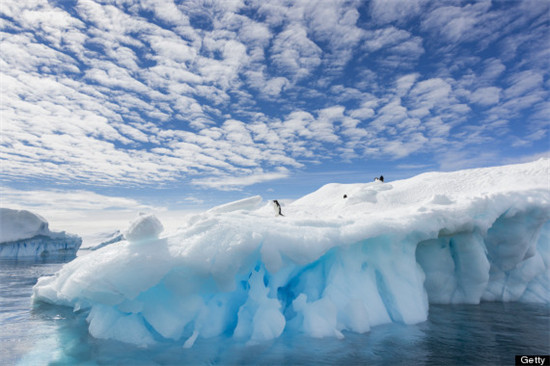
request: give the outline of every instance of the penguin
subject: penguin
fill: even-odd
[[[384,182],[384,178],[382,174],[380,177],[376,177],[375,176],[374,181],[379,181]]]
[[[278,201],[279,200],[273,200],[274,207],[276,216],[285,216],[282,213],[281,206]]]
[[[344,194],[343,197],[345,199],[348,197],[347,194]]]

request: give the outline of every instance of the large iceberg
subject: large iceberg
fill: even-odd
[[[62,232],[54,232],[50,231],[48,222],[38,214],[24,210],[17,210],[5,208],[0,208],[0,258],[8,259],[39,258],[58,256],[72,256],[76,254],[82,242],[80,237]]]
[[[115,246],[107,246],[66,264],[55,276],[40,278],[34,289],[34,300],[69,306],[86,314],[91,336],[143,345],[169,341],[191,347],[197,338],[225,336],[252,343],[273,339],[285,332],[300,332],[316,337],[344,337],[345,331],[364,332],[377,325],[392,322],[411,324],[426,320],[430,303],[478,303],[482,301],[516,301],[550,303],[550,217],[549,160],[540,160],[532,163],[445,173],[426,173],[407,180],[353,184],[329,184],[312,193],[282,207],[283,216],[275,214],[272,204],[257,196],[220,206],[187,219],[177,233],[162,237],[162,225],[152,216],[142,217],[124,241]]]

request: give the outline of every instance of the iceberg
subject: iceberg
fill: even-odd
[[[116,230],[116,231],[108,233],[100,233],[96,235],[94,239],[101,238],[99,243],[89,245],[85,248],[81,248],[81,250],[90,250],[94,251],[104,247],[108,245],[114,244],[125,240],[124,234],[120,230]]]
[[[0,258],[7,259],[40,258],[59,256],[71,256],[76,254],[82,242],[81,237],[63,232],[53,232],[49,230],[49,225],[47,221],[39,215],[29,211],[23,210],[16,210],[5,208],[0,208]]]
[[[285,216],[274,216],[272,203],[257,196],[221,206],[187,218],[177,232],[163,236],[161,223],[152,215],[140,218],[119,245],[104,247],[64,265],[54,276],[40,278],[33,290],[33,299],[74,308],[86,315],[90,334],[96,338],[109,339],[145,346],[160,342],[175,342],[190,348],[198,338],[230,337],[250,345],[276,338],[285,333],[299,332],[314,337],[344,337],[346,332],[367,332],[371,327],[390,322],[410,324],[426,321],[430,304],[478,303],[482,301],[513,301],[550,303],[550,218],[549,159],[542,159],[532,163],[440,173],[426,173],[406,180],[349,184],[329,184],[282,207]]]

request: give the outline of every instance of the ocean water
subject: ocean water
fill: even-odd
[[[275,340],[250,347],[229,339],[199,339],[191,349],[184,349],[181,344],[168,343],[146,348],[136,347],[117,342],[93,339],[87,332],[85,313],[74,313],[72,309],[44,304],[32,305],[31,300],[32,288],[39,276],[52,274],[62,266],[63,260],[38,262],[5,261],[0,261],[0,365],[7,365],[514,365],[514,356],[521,354],[550,354],[550,308],[546,305],[511,303],[483,303],[479,305],[431,305],[428,321],[414,325],[392,324],[375,327],[365,334],[346,333],[343,340],[333,338],[315,339],[306,336],[286,334]]]

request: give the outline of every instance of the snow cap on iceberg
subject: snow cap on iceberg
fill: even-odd
[[[48,223],[44,218],[37,214],[26,210],[17,210],[6,208],[0,208],[0,243],[16,241],[23,239],[28,239],[40,235],[48,235],[50,232],[48,227]]]

